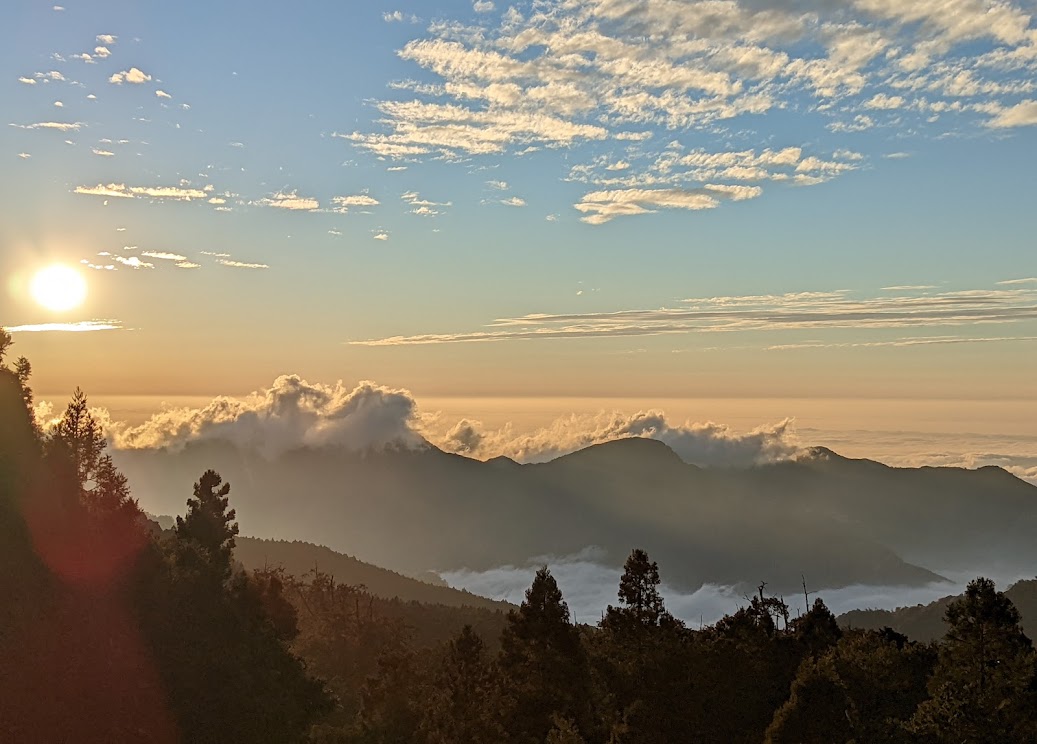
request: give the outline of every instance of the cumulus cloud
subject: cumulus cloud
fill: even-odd
[[[299,196],[296,190],[290,191],[279,191],[269,197],[256,201],[259,205],[292,211],[315,211],[320,208],[319,201],[311,197]]]
[[[240,447],[256,449],[270,458],[299,447],[339,446],[354,451],[382,450],[388,447],[422,447],[423,441],[414,428],[416,403],[408,391],[389,388],[365,381],[349,388],[340,381],[332,385],[312,384],[295,375],[285,375],[276,379],[270,388],[256,392],[243,399],[220,397],[201,409],[175,408],[160,412],[138,427],[116,427],[111,433],[115,447],[126,449],[157,448],[181,448],[190,441],[217,440],[230,442]]]
[[[136,270],[139,269],[150,269],[154,268],[154,264],[142,260],[138,257],[134,256],[127,257],[123,256],[114,256],[115,261],[123,265]]]
[[[837,135],[850,135],[881,126],[914,135],[932,128],[934,113],[941,113],[940,132],[979,126],[1016,127],[1034,123],[1033,101],[1018,99],[1037,89],[1037,41],[1031,9],[1016,1],[947,3],[943,0],[857,0],[851,3],[690,1],[579,0],[509,8],[503,15],[478,13],[466,20],[446,20],[430,24],[424,37],[408,41],[397,54],[422,74],[390,84],[394,90],[414,93],[376,102],[378,128],[337,134],[361,149],[385,159],[458,160],[503,153],[521,154],[544,148],[590,149],[596,141],[645,142],[657,134],[694,132],[695,140],[729,141],[732,119],[742,133],[757,132],[760,144],[774,139],[764,117],[780,109],[797,118],[804,132],[824,126]],[[647,152],[636,151],[610,161],[613,174],[625,170],[626,183],[595,182],[601,187],[646,188],[653,185],[682,186],[679,175],[654,169]],[[751,181],[782,177],[794,184],[819,184],[836,173],[780,174],[764,166],[733,166],[727,180]],[[490,10],[493,3],[478,0],[475,11]],[[609,219],[596,208],[589,219]]]
[[[120,85],[124,83],[137,84],[143,84],[152,80],[151,75],[147,74],[135,67],[132,67],[128,70],[115,73],[109,79],[109,83]]]
[[[118,37],[114,35],[108,34],[101,34],[96,36],[96,41],[101,44],[110,45],[114,45],[116,42]]]
[[[171,99],[172,97],[170,94],[163,90],[156,90],[155,95],[160,98],[167,99]]]
[[[487,13],[495,10],[495,4],[490,0],[476,0],[473,4],[473,10],[477,13]]]
[[[114,152],[97,148],[92,148],[91,150],[93,154],[98,156],[105,157],[114,157]]]
[[[196,199],[204,199],[208,197],[208,192],[203,189],[180,186],[176,187],[166,186],[130,186],[120,183],[111,183],[92,186],[77,186],[73,192],[78,194],[122,198],[147,198],[161,200],[190,201]]]
[[[693,211],[716,208],[724,198],[738,201],[757,197],[763,190],[757,186],[723,185],[708,185],[700,189],[691,190],[681,189],[627,189],[598,191],[585,194],[574,207],[586,215],[580,219],[590,224],[603,224],[617,217],[652,213],[661,208],[689,210]]]
[[[522,207],[526,206],[526,201],[521,198],[516,196],[512,196],[501,200],[501,204],[508,206],[517,207]]]
[[[167,252],[145,250],[141,254],[142,256],[158,260],[163,260],[179,262],[183,262],[187,261],[187,257],[178,254]]]
[[[1010,128],[1037,125],[1037,100],[1028,100],[1002,110],[987,124],[993,128]]]
[[[363,208],[377,206],[381,203],[376,199],[367,194],[356,194],[358,195],[338,196],[332,197],[332,202],[333,206],[331,211],[339,213],[347,213],[353,208],[359,207]]]
[[[760,464],[793,458],[801,452],[790,420],[758,428],[748,433],[738,433],[723,425],[711,422],[672,424],[662,411],[647,411],[631,415],[615,412],[559,418],[548,426],[529,433],[516,432],[510,424],[496,430],[485,430],[479,422],[465,419],[443,433],[423,432],[428,439],[445,450],[482,459],[503,456],[522,462],[543,462],[597,444],[626,438],[651,438],[665,443],[686,462],[701,466],[745,468]]]
[[[104,59],[108,58],[111,54],[110,50],[105,46],[97,46],[94,51],[94,55],[99,58]]]

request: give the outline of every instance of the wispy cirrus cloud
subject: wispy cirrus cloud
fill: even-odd
[[[410,208],[411,213],[419,216],[428,217],[434,217],[442,214],[442,208],[448,207],[452,206],[451,202],[437,202],[428,200],[421,197],[417,191],[410,191],[402,194],[401,198]]]
[[[242,269],[266,269],[270,268],[268,264],[252,262],[244,262],[222,258],[217,260],[217,263],[226,267]]]
[[[18,124],[10,124],[12,127],[29,130],[49,130],[62,132],[77,131],[85,125],[81,122],[60,122],[46,121],[26,125]]]
[[[117,320],[91,320],[73,322],[28,324],[6,327],[6,330],[12,333],[59,332],[72,332],[76,333],[85,332],[117,330],[123,329],[122,323]]]
[[[674,307],[645,310],[565,314],[536,313],[523,316],[497,319],[481,330],[391,337],[349,341],[352,345],[387,346],[529,340],[632,337],[758,331],[806,331],[822,329],[862,330],[913,329],[950,326],[975,328],[1037,321],[1037,289],[990,289],[893,296],[858,297],[846,291],[797,293],[774,295],[690,298]]]

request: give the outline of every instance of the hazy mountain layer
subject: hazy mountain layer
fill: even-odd
[[[334,578],[337,584],[363,586],[370,593],[378,597],[454,607],[475,607],[506,612],[514,606],[508,603],[496,601],[446,586],[435,586],[361,561],[353,557],[336,552],[326,547],[298,541],[269,540],[237,536],[234,556],[246,569],[253,570],[281,566],[291,575],[302,578],[315,569]]]
[[[928,604],[899,608],[895,610],[855,610],[839,616],[838,621],[842,627],[879,630],[885,627],[890,627],[914,640],[923,641],[940,640],[948,629],[944,616],[948,606],[961,595],[946,597]],[[1037,580],[1026,580],[1015,583],[1004,592],[1020,612],[1024,631],[1032,638],[1037,634]]]
[[[1037,564],[1037,551],[1029,538],[1037,524],[1037,489],[994,467],[971,471],[947,468],[893,469],[875,462],[848,460],[821,448],[805,459],[743,470],[703,469],[686,464],[663,443],[646,439],[626,439],[588,448],[545,464],[523,465],[501,458],[484,463],[428,447],[357,455],[340,449],[298,449],[271,460],[220,442],[194,442],[181,451],[122,451],[116,457],[144,507],[157,513],[179,510],[200,472],[215,467],[231,482],[243,533],[320,543],[401,572],[466,568],[480,570],[542,556],[570,555],[593,545],[602,548],[607,562],[619,565],[634,545],[648,549],[673,585],[692,589],[705,583],[752,586],[766,580],[778,591],[793,591],[805,573],[812,590],[853,585],[921,585],[940,579],[934,571],[955,566],[978,571],[987,565]]]

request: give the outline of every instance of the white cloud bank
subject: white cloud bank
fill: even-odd
[[[796,457],[801,451],[790,420],[742,434],[716,423],[670,423],[663,412],[651,411],[629,415],[616,412],[562,418],[534,432],[515,432],[510,425],[491,431],[468,419],[452,425],[437,413],[421,414],[416,399],[406,390],[388,388],[366,380],[351,388],[340,381],[330,385],[308,382],[293,374],[277,378],[271,387],[240,399],[220,397],[201,409],[177,408],[162,411],[137,427],[115,425],[110,433],[116,447],[127,449],[167,447],[175,449],[195,440],[223,440],[273,456],[298,447],[335,445],[354,450],[381,449],[388,446],[419,447],[428,442],[444,450],[486,460],[501,455],[523,462],[542,462],[596,444],[635,436],[663,441],[687,462],[703,466],[744,467]]]

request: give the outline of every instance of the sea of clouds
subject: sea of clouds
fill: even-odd
[[[993,464],[1037,485],[1037,436],[961,434],[899,431],[798,431],[793,420],[788,418],[740,432],[718,422],[674,421],[662,410],[584,412],[560,416],[544,426],[522,430],[508,422],[493,428],[471,418],[448,417],[440,412],[423,410],[409,390],[383,386],[374,382],[314,384],[296,375],[282,375],[268,387],[239,398],[220,396],[199,407],[167,406],[135,426],[113,419],[106,409],[93,409],[116,449],[182,448],[191,441],[222,440],[273,457],[300,447],[340,446],[355,451],[381,450],[387,447],[419,448],[432,445],[449,452],[484,460],[503,455],[520,462],[543,462],[595,444],[628,437],[648,437],[664,442],[689,464],[739,468],[797,458],[805,452],[801,434],[840,453],[871,458],[893,466],[916,467],[925,465],[975,468]],[[61,411],[43,401],[37,405],[37,417],[46,428]]]
[[[575,555],[559,557],[541,556],[522,566],[503,566],[486,571],[452,571],[439,574],[451,586],[485,596],[518,604],[522,601],[537,569],[546,564],[550,568],[576,621],[595,624],[610,604],[616,605],[621,569],[605,565],[600,550],[589,548]],[[959,594],[977,574],[965,572],[938,572],[950,580],[919,587],[856,585],[816,593],[808,587],[811,602],[819,596],[836,615],[856,609],[891,609],[928,603],[947,596]],[[710,624],[748,604],[748,598],[741,592],[730,587],[706,585],[693,592],[684,592],[667,585],[665,580],[666,566],[659,566],[663,580],[660,589],[669,611],[693,627]],[[1033,576],[1014,573],[989,577],[1003,590],[1015,582]],[[805,609],[804,596],[784,596],[794,618]]]

